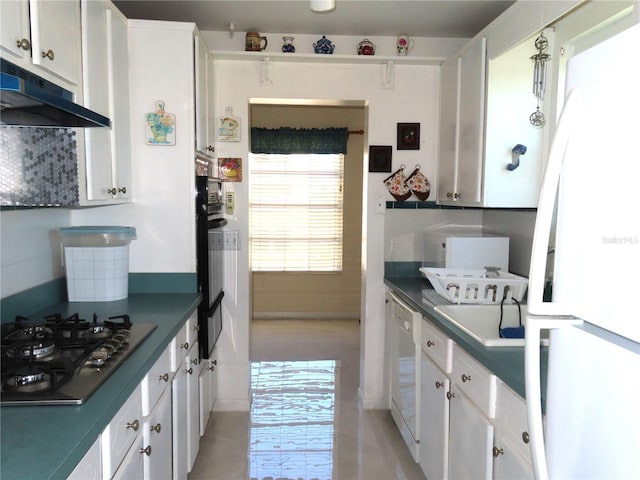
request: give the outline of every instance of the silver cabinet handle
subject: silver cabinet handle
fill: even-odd
[[[117,194],[117,190],[114,186],[114,188],[108,188],[107,191],[108,194],[115,195]]]
[[[493,448],[493,456],[496,458],[500,455],[504,454],[504,450],[501,448],[499,448],[495,446]]]
[[[127,191],[126,187],[121,187],[120,189],[119,187],[117,191],[121,193],[126,194],[127,192]]]
[[[470,375],[462,374],[461,378],[463,383],[465,383],[472,380]]]
[[[435,345],[435,342],[434,342],[430,340],[428,340],[427,343],[427,347],[429,348]]]
[[[528,444],[529,442],[529,435],[527,431],[523,431],[525,432],[522,432],[522,439],[525,444]]]
[[[186,342],[185,343],[181,345],[181,348],[188,350],[189,348],[189,344],[190,343]]]
[[[126,428],[128,429],[130,428],[137,432],[139,427],[139,422],[136,418],[134,421],[126,424]]]
[[[169,376],[169,374],[167,373],[164,374],[159,376],[159,380],[161,381],[168,382]]]
[[[27,51],[31,49],[31,45],[28,39],[24,38],[20,40],[17,40],[17,47]]]
[[[455,398],[455,394],[453,392],[449,391],[446,395],[448,400],[452,400],[450,399]]]
[[[199,325],[194,325],[192,328],[193,331],[199,331]]]
[[[191,375],[192,373],[193,375],[193,369],[191,368],[187,369],[184,372]]]
[[[44,51],[42,52],[41,53],[42,58],[47,58],[52,61],[54,60],[55,56],[54,51],[50,49],[45,52]]]
[[[444,383],[442,382],[436,381],[435,384],[436,389],[438,389],[442,387],[444,387]]]
[[[159,422],[157,425],[153,426],[153,425],[150,427],[151,431],[155,431],[156,433],[160,433],[161,431],[161,425]]]
[[[145,454],[150,457],[152,450],[150,445],[145,448],[138,449],[140,454]]]
[[[195,358],[191,360],[191,363],[194,365],[198,365],[198,358]]]

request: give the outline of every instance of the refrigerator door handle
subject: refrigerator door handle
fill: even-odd
[[[548,315],[568,313],[562,312],[558,305],[551,302],[543,302],[543,293],[545,280],[547,259],[554,209],[565,152],[570,140],[571,134],[580,119],[580,93],[574,88],[569,92],[557,126],[553,141],[549,152],[538,204],[537,215],[533,238],[530,268],[528,302],[528,309],[530,313],[540,315]]]
[[[526,404],[528,423],[529,442],[534,472],[536,480],[549,480],[549,475],[546,459],[543,428],[540,358],[541,330],[548,330],[578,325],[582,325],[583,321],[574,317],[542,317],[530,316],[527,312],[526,317],[526,332],[524,352],[525,356],[525,382]]]

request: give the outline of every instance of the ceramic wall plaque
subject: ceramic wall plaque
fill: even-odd
[[[175,133],[176,127],[176,118],[174,114],[165,111],[165,102],[161,100],[155,101],[155,111],[146,114],[146,129],[145,133],[147,145],[162,146],[171,146],[175,145],[176,139]]]
[[[225,115],[217,118],[217,139],[221,142],[240,142],[240,124],[241,126],[240,118],[233,115],[233,110],[230,106],[225,109]]]

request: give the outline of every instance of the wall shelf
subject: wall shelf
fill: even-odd
[[[396,65],[440,65],[445,61],[445,57],[380,56],[319,54],[295,53],[270,52],[224,51],[214,50],[210,52],[216,60],[263,60],[267,58],[271,61],[280,62],[315,63],[325,63],[348,64],[379,65],[386,64],[390,62]]]

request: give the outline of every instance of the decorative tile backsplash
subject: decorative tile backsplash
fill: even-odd
[[[1,126],[0,131],[0,205],[4,207],[9,206],[28,206],[37,207],[60,206],[67,207],[79,205],[79,181],[78,172],[77,133],[75,128],[42,128]]]

